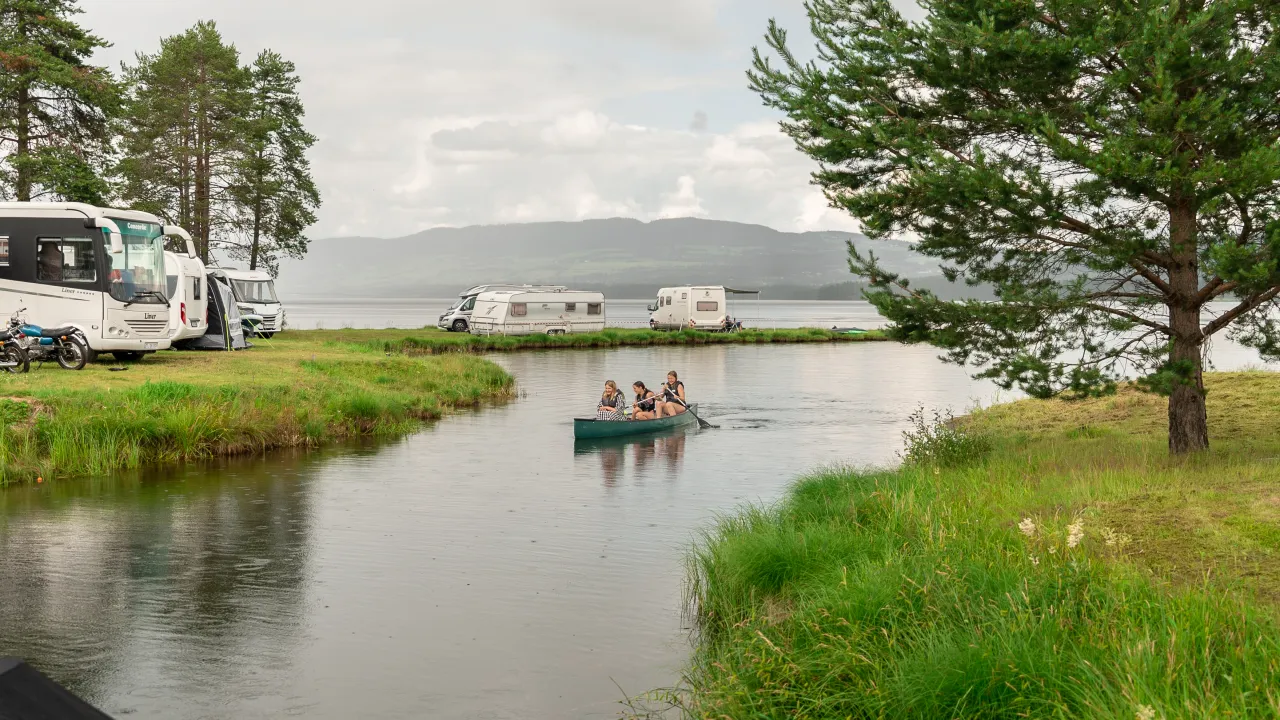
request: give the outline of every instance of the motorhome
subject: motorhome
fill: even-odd
[[[160,219],[150,213],[76,203],[0,202],[0,319],[23,308],[29,321],[43,327],[73,326],[82,331],[93,354],[110,351],[120,360],[139,360],[146,354],[169,347],[176,328],[170,327],[164,252],[165,237],[184,240],[189,254],[195,254],[190,235],[180,227],[164,225]]]
[[[668,330],[677,330],[685,328],[719,330],[725,327],[728,314],[726,303],[726,289],[722,286],[685,286],[659,289],[656,301],[648,307],[650,314],[650,326],[655,329]]]
[[[567,289],[565,286],[553,285],[504,284],[487,284],[472,287],[460,293],[458,300],[449,307],[438,319],[437,327],[454,332],[468,332],[477,297],[482,293],[507,290],[511,291],[528,290],[563,291]]]
[[[208,294],[206,286],[206,270],[202,261],[193,253],[183,253],[165,252],[166,294],[170,302],[170,327],[176,330],[171,339],[175,345],[187,340],[204,336],[208,326]]]
[[[537,289],[533,290],[506,290],[483,292],[477,296],[469,332],[476,335],[495,335],[561,334],[599,331],[605,328],[605,296],[599,292]]]
[[[233,268],[220,268],[232,288],[238,310],[243,315],[256,315],[262,319],[255,334],[265,338],[270,338],[276,333],[284,330],[286,326],[286,316],[285,311],[276,294],[273,279],[269,273],[255,270],[240,270]]]

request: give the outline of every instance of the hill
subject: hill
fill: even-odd
[[[387,239],[356,237],[315,240],[305,260],[283,262],[278,284],[282,293],[296,296],[321,294],[350,297],[404,297],[451,296],[467,286],[488,282],[559,283],[602,290],[615,297],[648,297],[661,285],[708,283],[764,290],[769,298],[817,299],[822,286],[847,285],[825,293],[859,298],[847,268],[845,242],[850,239],[861,246],[871,242],[861,235],[843,232],[788,233],[757,225],[688,218],[651,221],[614,219],[429,229],[406,237]],[[930,278],[928,285],[948,286],[932,261],[913,252],[906,243],[887,241],[872,244],[890,267],[912,278]]]

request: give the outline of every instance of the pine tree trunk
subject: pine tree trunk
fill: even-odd
[[[26,162],[29,158],[31,150],[30,143],[31,127],[30,129],[31,107],[30,87],[28,83],[24,83],[18,90],[17,96],[16,141],[15,163],[17,170],[15,181],[15,196],[18,201],[31,201],[32,187],[31,168]]]
[[[249,270],[257,270],[261,230],[261,221],[263,210],[261,198],[255,203],[253,223],[253,234],[250,252]]]
[[[1189,206],[1183,205],[1170,211],[1170,237],[1173,262],[1169,271],[1170,288],[1172,297],[1169,307],[1169,320],[1172,333],[1171,361],[1179,376],[1169,399],[1168,409],[1169,423],[1168,441],[1171,454],[1181,454],[1208,449],[1209,443],[1201,351],[1204,339],[1200,322],[1200,304],[1193,304],[1199,285],[1198,262],[1196,251],[1196,214]]]

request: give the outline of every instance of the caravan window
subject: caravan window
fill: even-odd
[[[166,286],[166,297],[170,299],[174,299],[177,288],[178,280],[178,276],[170,274],[166,276],[167,283]]]
[[[672,298],[671,296],[667,296],[663,298],[665,307],[666,306],[670,306],[672,302]]]
[[[688,293],[682,293],[681,298],[682,300],[686,300],[688,297]]]
[[[698,301],[696,305],[696,310],[699,312],[712,312],[718,310],[718,301]]]
[[[570,313],[576,312],[576,303],[565,303],[565,312]]]
[[[9,237],[0,237],[0,266],[5,266],[9,265]]]
[[[37,280],[41,282],[96,282],[96,259],[93,242],[90,238],[38,238],[37,243]]]
[[[527,316],[527,307],[526,303],[511,303],[511,316],[517,317]]]
[[[592,303],[587,305],[587,315],[601,315],[602,304]]]

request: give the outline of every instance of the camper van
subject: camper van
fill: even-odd
[[[176,330],[171,339],[175,345],[183,341],[203,336],[207,328],[208,295],[206,286],[205,267],[202,261],[193,254],[165,252],[166,281],[166,295],[170,303],[170,328]]]
[[[185,241],[188,253],[195,255],[190,235],[180,227],[164,225],[159,218],[148,213],[76,203],[0,202],[0,320],[23,308],[28,322],[45,327],[74,326],[84,334],[92,353],[111,352],[120,360],[133,360],[171,345],[170,304],[167,295],[164,248],[167,236]]]
[[[284,309],[276,295],[273,278],[267,272],[252,270],[240,270],[233,268],[219,268],[230,285],[240,314],[257,316],[262,319],[256,334],[267,339],[285,329],[286,318]]]
[[[655,329],[676,330],[687,328],[717,330],[724,328],[728,314],[726,303],[726,289],[722,286],[686,286],[659,289],[656,302],[648,307],[650,313],[650,326]]]
[[[508,290],[485,292],[477,296],[471,320],[471,333],[475,335],[494,335],[562,334],[599,331],[605,328],[605,296],[598,292],[563,290],[539,290]]]
[[[512,291],[527,290],[563,291],[568,289],[564,286],[552,285],[489,284],[475,286],[460,293],[459,298],[454,304],[439,317],[437,327],[454,332],[468,332],[477,297],[482,293],[487,292],[510,290]]]

